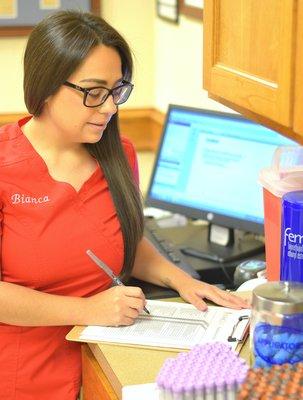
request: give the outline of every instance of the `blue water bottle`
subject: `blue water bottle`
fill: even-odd
[[[282,208],[281,231],[281,254],[280,277],[280,281],[290,281],[303,282],[303,190],[301,191],[295,191],[286,193],[282,198]]]

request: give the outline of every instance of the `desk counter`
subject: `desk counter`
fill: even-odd
[[[117,400],[122,398],[122,386],[154,382],[157,375],[166,358],[176,356],[178,352],[172,351],[152,349],[134,346],[132,347],[104,344],[84,344],[82,347],[83,371],[83,400]],[[240,352],[241,357],[249,363],[249,344],[247,340]],[[251,293],[238,293],[242,297],[249,298]]]

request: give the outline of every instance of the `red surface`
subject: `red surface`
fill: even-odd
[[[266,265],[267,279],[270,281],[275,281],[280,280],[280,252],[281,230],[281,198],[277,197],[270,192],[265,189],[263,190],[264,198],[264,218],[265,240],[266,261]]]
[[[111,283],[109,278],[90,260],[85,251],[89,248],[105,262],[119,275],[123,262],[123,244],[120,226],[104,175],[99,166],[78,192],[69,184],[56,181],[50,176],[46,165],[19,128],[29,119],[22,119],[18,124],[3,126],[0,131],[0,221],[2,218],[2,280],[52,294],[67,295],[83,297],[92,295],[109,287]],[[75,400],[80,387],[81,371],[80,344],[67,342],[64,337],[72,327],[22,327],[0,324],[0,400],[7,400]],[[123,145],[136,178],[138,173],[135,153],[132,144],[123,138]]]

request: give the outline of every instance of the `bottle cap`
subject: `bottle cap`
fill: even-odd
[[[279,282],[268,282],[258,286],[253,290],[253,299],[252,303],[255,310],[264,310],[273,312],[281,314],[286,314],[303,313],[303,284],[298,282],[293,282],[281,281]]]
[[[291,207],[295,209],[302,209],[303,203],[303,191],[301,190],[297,190],[299,191],[295,191],[289,192],[283,195],[282,200],[283,204],[285,204],[289,207]]]

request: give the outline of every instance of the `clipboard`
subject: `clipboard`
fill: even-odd
[[[69,341],[79,342],[82,343],[100,345],[113,346],[117,346],[133,348],[140,349],[149,349],[157,351],[163,351],[170,352],[174,353],[182,351],[186,351],[186,349],[174,348],[161,347],[153,346],[147,346],[135,344],[118,343],[94,340],[86,340],[81,338],[81,335],[86,326],[74,326],[70,332],[66,335],[66,339]],[[237,340],[237,346],[235,350],[236,353],[240,354],[248,338],[249,334],[249,323],[240,340]],[[234,337],[232,341],[235,341]],[[248,348],[246,352],[248,354]],[[247,356],[243,358],[248,358]]]
[[[230,344],[235,351],[239,352],[248,334],[250,317],[245,314],[246,310],[232,310],[221,307],[210,306],[208,314],[201,314],[190,305],[173,302],[150,301],[148,303],[149,308],[156,310],[153,316],[148,316],[142,315],[137,323],[129,327],[93,327],[77,326],[72,329],[66,337],[67,340],[90,343],[141,348],[148,348],[156,350],[163,350],[175,352],[189,350],[195,344],[200,344],[210,341],[223,341]],[[159,332],[165,332],[158,335],[153,336],[154,324],[159,324]],[[166,310],[176,312],[176,317],[165,316]],[[210,321],[208,325],[203,315],[209,315]],[[174,336],[175,332],[180,326],[180,336]],[[182,331],[186,330],[188,338],[182,336]],[[155,315],[161,311],[162,306],[164,314]],[[196,315],[199,315],[199,319],[196,319]]]
[[[123,343],[110,342],[95,340],[89,340],[89,341],[81,338],[81,335],[86,326],[76,326],[66,335],[66,339],[69,341],[73,341],[82,343],[99,345],[112,346],[116,346],[132,348],[137,349],[144,349],[148,350],[148,349],[156,351],[164,351],[168,352],[177,353],[181,351],[185,351],[185,349],[175,348],[171,348],[155,346],[149,346],[137,344]],[[240,348],[239,346],[239,351],[240,351],[242,346]],[[238,351],[238,347],[237,348],[237,353]]]

